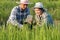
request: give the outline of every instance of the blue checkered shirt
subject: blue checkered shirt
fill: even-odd
[[[18,6],[16,6],[12,9],[11,13],[10,18],[9,16],[8,22],[11,22],[13,25],[18,24],[23,24],[23,22],[27,17],[30,13],[29,9],[27,8],[24,10],[20,10],[22,9]]]

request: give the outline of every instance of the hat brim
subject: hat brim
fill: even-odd
[[[32,7],[35,9],[36,8],[41,8],[43,7],[34,7],[36,6]],[[44,9],[45,8],[43,8],[43,9]]]
[[[22,3],[25,4],[34,4],[32,3]],[[20,2],[16,2],[18,4],[22,4]]]
[[[40,7],[33,7],[33,11],[35,8],[42,8]],[[43,8],[44,11],[47,11],[47,9]]]

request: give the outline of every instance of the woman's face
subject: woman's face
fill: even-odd
[[[34,10],[36,14],[37,15],[41,15],[42,14],[42,10],[38,9],[40,8],[35,8]]]

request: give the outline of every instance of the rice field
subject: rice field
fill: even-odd
[[[0,0],[0,40],[60,40],[60,0],[30,0],[30,2],[34,3],[27,6],[30,8],[31,12],[30,11],[31,15],[34,15],[34,10],[33,12],[32,8],[36,2],[42,2],[43,3],[45,8],[47,8],[48,11],[51,15],[54,21],[54,26],[49,26],[49,28],[44,25],[41,27],[37,25],[32,27],[32,28],[31,30],[27,24],[24,24],[22,28],[17,27],[19,26],[14,26],[10,24],[8,25],[7,26],[6,22],[10,14],[11,10],[13,7],[19,5],[15,3],[17,2],[15,1],[20,1],[18,0]]]

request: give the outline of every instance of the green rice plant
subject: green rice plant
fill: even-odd
[[[10,24],[9,25],[7,25],[7,27],[6,27],[4,25],[2,27],[0,27],[0,38],[1,40],[60,40],[60,31],[59,31],[60,29],[58,29],[60,25],[58,25],[58,27],[57,26],[54,26],[54,27],[50,26],[48,30],[48,27],[47,27],[44,25],[40,27],[40,26],[36,25],[36,26],[33,26],[33,29],[29,29],[28,25],[27,24],[24,24],[24,26],[22,28],[19,28],[18,26],[14,26]],[[60,23],[59,23],[60,24]]]

